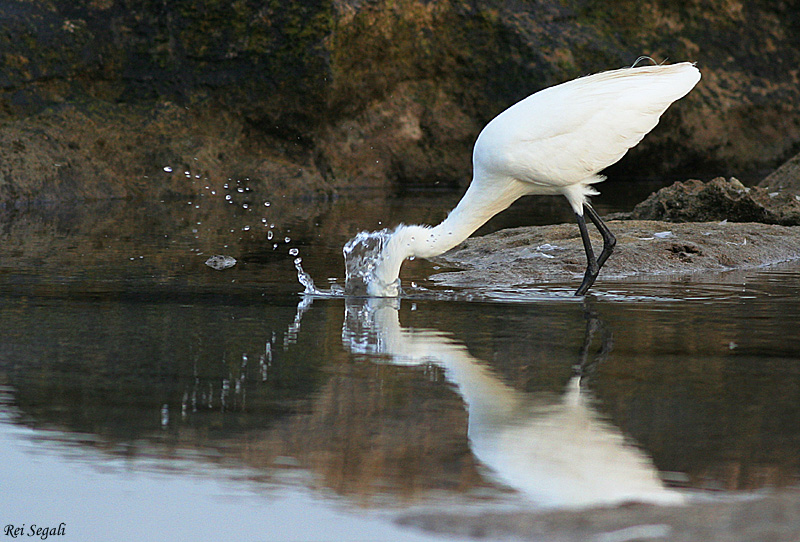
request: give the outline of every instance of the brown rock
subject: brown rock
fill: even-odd
[[[150,175],[150,158],[189,161],[208,150],[205,167],[220,179],[236,176],[258,178],[268,190],[285,190],[267,176],[291,171],[285,191],[304,196],[366,186],[388,190],[413,185],[464,185],[470,180],[470,152],[479,129],[497,113],[533,92],[593,72],[631,65],[640,53],[661,60],[696,60],[704,76],[697,88],[665,113],[659,126],[617,167],[630,173],[671,171],[706,166],[742,171],[771,167],[800,142],[800,93],[796,70],[800,57],[796,34],[796,9],[792,5],[763,2],[695,4],[679,8],[662,2],[624,0],[609,8],[597,3],[499,0],[486,5],[442,0],[295,2],[271,5],[184,0],[133,6],[120,0],[89,2],[31,0],[0,6],[4,68],[0,80],[0,196],[3,200],[103,197],[156,197],[177,190],[172,179]],[[165,103],[201,112],[153,136],[151,115]],[[106,145],[97,155],[80,140],[93,131],[101,132]],[[745,26],[734,47],[719,38]],[[70,113],[76,107],[89,117],[89,123]],[[222,131],[221,141],[197,138]],[[43,142],[35,135],[43,131],[53,140]]]
[[[800,201],[794,194],[769,192],[763,187],[746,187],[735,178],[726,179],[719,177],[707,182],[692,180],[675,183],[652,194],[644,201],[640,203],[628,214],[614,216],[640,220],[659,220],[671,222],[697,222],[726,220],[733,222],[758,222],[770,224],[793,225],[800,225]]]
[[[770,192],[781,191],[787,191],[796,194],[800,194],[800,153],[792,158],[760,182],[759,186]]]
[[[617,237],[616,249],[601,271],[596,287],[606,280],[639,275],[676,275],[737,269],[750,269],[800,258],[800,228],[752,223],[715,222],[711,223],[673,223],[650,221],[613,221],[608,224]],[[577,225],[563,224],[559,225],[507,229],[482,237],[471,238],[437,259],[440,263],[463,270],[440,273],[430,278],[449,287],[508,287],[558,281],[580,281],[586,266],[586,259]],[[599,235],[592,233],[593,242],[598,251],[602,243]]]

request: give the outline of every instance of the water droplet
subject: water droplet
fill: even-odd
[[[268,207],[272,204],[268,201],[265,201],[264,204],[265,207]]]
[[[289,251],[289,254],[293,256],[297,256],[299,253],[299,249],[295,248],[291,248]]]
[[[218,270],[222,270],[227,269],[236,265],[237,261],[236,259],[230,256],[226,255],[215,255],[210,257],[206,260],[205,264],[213,269]]]
[[[287,243],[291,242],[291,238],[287,236],[287,237],[284,238],[284,242]]]
[[[165,166],[164,168],[163,166],[163,171],[168,172],[166,173],[170,173],[174,170],[169,166]]]
[[[249,226],[245,226],[241,229],[244,231],[248,231],[250,230],[250,226],[248,225]]]
[[[225,199],[230,201],[232,198],[233,197],[229,194],[226,194]]]
[[[249,204],[245,203],[242,206],[243,209],[247,209],[249,208]]]
[[[268,231],[267,234],[267,239],[269,240],[273,239],[273,235],[274,236],[272,231]]]

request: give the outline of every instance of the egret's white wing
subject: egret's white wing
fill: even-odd
[[[660,117],[670,104],[687,94],[700,78],[699,72],[690,62],[675,65],[620,69],[582,78],[549,88],[532,95],[511,107],[490,122],[478,138],[474,152],[475,169],[490,175],[509,177],[551,187],[560,187],[578,183],[593,176],[618,160],[656,126]]]

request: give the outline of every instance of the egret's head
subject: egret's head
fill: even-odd
[[[377,297],[398,297],[401,291],[399,273],[402,263],[408,258],[417,255],[420,242],[428,228],[420,226],[407,226],[402,224],[393,230],[384,229],[376,232],[361,232],[348,242],[343,248],[346,270],[346,292],[350,295],[365,295]]]
[[[395,232],[386,229],[375,232],[361,232],[345,244],[343,250],[346,272],[346,294],[351,295],[367,295],[377,297],[398,297],[400,292],[400,282],[398,277],[396,276],[387,281],[386,261],[388,245]]]

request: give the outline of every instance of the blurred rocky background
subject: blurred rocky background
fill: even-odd
[[[623,1],[417,0],[220,1],[212,0],[11,0],[0,5],[0,205],[96,198],[159,198],[191,196],[197,189],[187,178],[202,178],[215,186],[233,179],[246,179],[253,190],[269,196],[329,198],[353,189],[375,188],[391,194],[418,187],[459,188],[470,182],[472,142],[484,124],[507,106],[538,90],[585,74],[632,65],[641,54],[660,62],[696,61],[704,76],[697,89],[666,112],[659,127],[612,172],[617,175],[687,179],[724,175],[757,182],[800,150],[800,3],[791,1]],[[785,180],[769,190],[784,190],[792,184]]]

